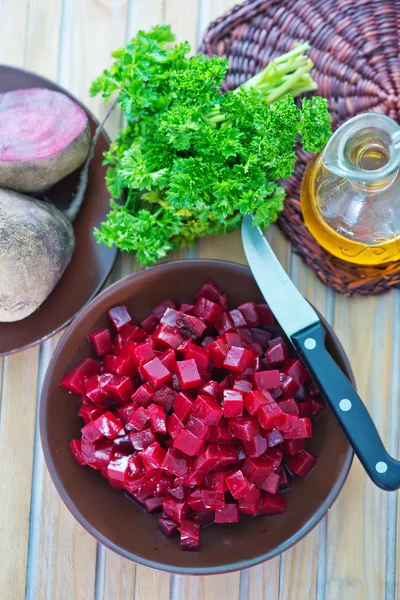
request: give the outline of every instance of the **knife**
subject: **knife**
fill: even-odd
[[[349,441],[360,461],[371,479],[378,487],[388,491],[400,489],[400,462],[391,457],[385,448],[375,425],[367,409],[355,389],[326,349],[325,342],[325,330],[317,314],[295,286],[286,273],[276,257],[260,228],[254,225],[252,215],[246,215],[242,222],[242,240],[247,260],[254,277],[265,299],[279,323],[319,387],[322,395]]]

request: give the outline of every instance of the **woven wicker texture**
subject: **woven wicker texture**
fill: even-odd
[[[400,107],[400,0],[247,0],[211,24],[206,32],[201,50],[210,55],[226,55],[231,66],[226,83],[227,89],[233,89],[261,70],[272,58],[289,50],[298,42],[309,41],[312,47],[309,53],[315,64],[312,74],[319,87],[318,92],[328,99],[335,128],[353,115],[370,111],[383,113],[399,121]],[[377,267],[362,267],[341,261],[324,251],[311,236],[303,222],[299,200],[300,185],[308,157],[300,153],[293,177],[285,185],[288,197],[285,202],[285,208],[277,223],[294,245],[297,251],[323,282],[340,293],[369,295],[383,293],[393,287],[400,287],[400,262]]]

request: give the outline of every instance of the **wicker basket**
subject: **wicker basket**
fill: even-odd
[[[309,53],[315,64],[312,74],[319,87],[319,93],[328,99],[335,127],[356,114],[369,111],[383,113],[399,121],[400,105],[400,0],[277,0],[247,0],[244,4],[238,5],[211,24],[206,32],[201,49],[210,55],[226,55],[231,65],[226,82],[227,89],[233,89],[259,71],[274,57],[291,49],[296,42],[309,41],[312,47]],[[300,183],[308,158],[300,153],[294,175],[285,185],[288,196],[278,224],[307,264],[311,266],[323,282],[340,293],[368,295],[383,293],[393,287],[400,287],[400,262],[377,267],[363,267],[344,262],[332,256],[320,247],[307,230],[302,217],[299,200]]]

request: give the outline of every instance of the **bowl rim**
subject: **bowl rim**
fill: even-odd
[[[113,254],[108,272],[101,278],[100,278],[96,287],[81,308],[53,329],[37,339],[7,351],[0,351],[0,358],[10,356],[31,348],[47,340],[67,326],[80,314],[81,310],[91,302],[103,288],[115,264],[119,251],[115,248],[110,250]],[[71,99],[84,110],[88,117],[92,120],[97,128],[100,122],[90,109],[87,108],[85,104],[67,89],[56,81],[34,71],[24,68],[5,63],[0,63],[0,71],[7,70],[12,73],[22,73],[27,75],[36,77],[42,84],[57,88],[57,91],[62,93]],[[108,145],[110,145],[111,140],[104,127],[99,135],[103,135]]]
[[[62,352],[67,341],[72,332],[78,329],[84,316],[95,307],[106,299],[112,298],[115,292],[140,277],[145,277],[149,271],[163,271],[169,269],[173,265],[196,263],[201,263],[205,265],[216,262],[229,268],[235,267],[239,271],[251,272],[250,267],[231,261],[195,258],[197,259],[182,259],[159,264],[125,276],[111,285],[84,306],[66,330],[57,346],[49,363],[43,384],[40,398],[39,419],[40,438],[46,464],[53,482],[63,502],[75,518],[85,530],[106,547],[120,555],[140,565],[171,574],[190,575],[210,575],[227,573],[249,568],[260,564],[278,556],[299,542],[320,522],[337,498],[348,476],[354,456],[353,450],[349,443],[343,467],[340,475],[325,501],[296,534],[273,549],[255,558],[239,561],[226,565],[211,567],[174,567],[168,566],[161,562],[147,559],[126,550],[108,539],[81,514],[70,496],[66,492],[53,461],[45,431],[46,415],[45,409],[52,368]],[[354,376],[347,356],[339,340],[335,335],[335,341],[351,382],[355,385]],[[331,327],[319,312],[324,327],[333,332]]]

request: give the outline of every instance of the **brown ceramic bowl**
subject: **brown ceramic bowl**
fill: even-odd
[[[319,458],[318,465],[305,480],[296,478],[287,496],[289,509],[283,516],[247,518],[237,524],[214,525],[202,532],[200,553],[189,553],[180,551],[178,538],[166,539],[157,528],[157,515],[147,515],[122,492],[114,490],[98,472],[78,466],[70,454],[68,443],[79,436],[82,424],[77,415],[77,400],[58,386],[63,374],[81,358],[92,354],[85,335],[92,329],[107,324],[106,312],[114,305],[126,304],[137,322],[143,319],[155,305],[169,296],[176,301],[190,301],[195,291],[208,279],[213,278],[228,295],[231,303],[236,305],[250,299],[262,299],[261,295],[248,267],[232,263],[210,260],[187,260],[160,265],[126,277],[104,291],[85,308],[69,328],[59,344],[49,366],[43,388],[40,411],[40,427],[45,458],[52,478],[64,502],[80,523],[99,541],[116,552],[140,564],[169,572],[188,574],[214,574],[246,568],[276,556],[297,542],[317,524],[335,500],[344,483],[350,468],[353,454],[347,441],[329,410],[325,411],[315,425],[314,435],[309,444],[310,451]],[[352,379],[351,369],[342,347],[331,328],[326,324],[328,349],[348,377]]]
[[[69,323],[76,314],[101,288],[109,275],[117,254],[116,250],[97,244],[92,230],[104,220],[109,210],[109,194],[105,185],[106,167],[102,166],[103,153],[109,146],[109,139],[104,131],[99,137],[90,167],[88,184],[83,205],[74,224],[74,231],[76,239],[76,245],[72,259],[57,285],[45,302],[32,315],[18,322],[0,323],[0,356],[10,354],[31,346],[47,338]],[[62,92],[71,98],[85,110],[89,119],[92,136],[98,123],[91,113],[75,98],[59,85],[29,71],[0,64],[0,93],[23,88],[40,87]],[[80,169],[53,186],[45,195],[61,210],[70,205],[79,181]]]

